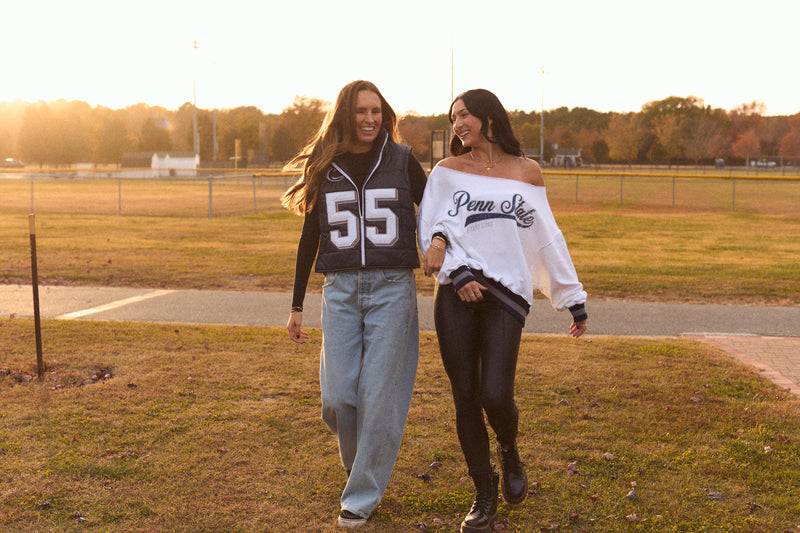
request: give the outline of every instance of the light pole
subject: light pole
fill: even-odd
[[[198,123],[197,115],[196,94],[196,74],[197,66],[196,55],[195,53],[194,62],[193,89],[193,150],[196,157],[199,153],[199,146]],[[197,41],[194,41],[193,47],[195,50],[199,48]]]

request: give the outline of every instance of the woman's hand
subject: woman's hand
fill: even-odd
[[[436,276],[442,267],[445,255],[446,244],[441,237],[437,236],[433,238],[433,239],[424,256],[423,265],[423,270],[426,275],[431,275]]]
[[[442,267],[445,255],[445,251],[433,247],[429,247],[424,256],[423,265],[423,270],[426,275],[431,275],[436,276],[441,268]]]
[[[576,338],[580,337],[584,333],[586,332],[587,328],[587,320],[583,320],[578,322],[573,322],[570,327],[570,335]]]
[[[306,342],[309,336],[308,333],[301,329],[302,323],[302,312],[298,311],[292,311],[290,314],[289,320],[287,324],[287,329],[291,340],[297,343],[302,344]]]
[[[457,292],[460,299],[465,302],[477,302],[483,300],[483,295],[481,291],[487,290],[489,289],[478,282],[473,280],[461,287]]]

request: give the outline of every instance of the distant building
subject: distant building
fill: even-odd
[[[582,166],[583,163],[581,155],[581,148],[569,148],[567,149],[556,149],[553,159],[553,165],[557,167],[575,167]]]
[[[199,155],[191,152],[137,152],[123,154],[121,166],[121,177],[143,177],[148,178],[171,177],[177,176],[182,177],[196,177],[200,161]]]
[[[540,154],[538,149],[530,148],[526,148],[524,149],[523,150],[523,154],[526,158],[538,161],[540,160]]]

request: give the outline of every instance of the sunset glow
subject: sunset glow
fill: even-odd
[[[629,0],[542,3],[528,0],[501,0],[489,3],[472,0],[410,0],[391,7],[368,0],[277,2],[249,2],[234,0],[218,5],[180,0],[167,2],[147,0],[123,7],[98,0],[46,1],[7,3],[3,8],[4,29],[0,36],[2,74],[0,101],[77,100],[118,109],[140,102],[172,109],[192,100],[195,80],[197,106],[207,109],[255,106],[267,113],[279,113],[300,94],[332,101],[341,85],[361,77],[375,82],[400,114],[412,109],[426,115],[446,112],[451,96],[451,43],[454,51],[452,78],[455,93],[478,86],[493,90],[509,109],[536,110],[543,100],[546,109],[584,107],[601,111],[638,111],[647,102],[673,96],[696,96],[714,108],[730,109],[755,100],[765,103],[767,115],[800,113],[797,68],[785,59],[797,49],[795,24],[800,14],[800,3],[772,0],[753,3],[679,0],[658,4]]]

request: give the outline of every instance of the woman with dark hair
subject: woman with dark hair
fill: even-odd
[[[344,86],[316,135],[288,166],[303,166],[303,176],[283,195],[282,205],[305,217],[297,253],[292,305],[287,327],[292,342],[305,343],[309,334],[302,329],[303,302],[311,269],[316,256],[316,271],[324,274],[322,306],[322,339],[320,374],[323,420],[337,435],[341,460],[349,478],[342,494],[338,525],[348,528],[362,527],[383,497],[400,445],[411,400],[419,353],[417,302],[413,269],[420,265],[415,236],[415,205],[420,203],[426,180],[426,174],[407,146],[396,143],[396,115],[374,84],[360,80]]]
[[[451,157],[441,160],[430,175],[418,213],[418,241],[424,256],[424,272],[435,276],[434,317],[442,360],[450,381],[455,405],[458,438],[476,488],[476,499],[461,526],[461,532],[490,532],[497,515],[499,475],[493,469],[484,412],[497,438],[497,458],[502,474],[502,494],[507,504],[521,504],[528,495],[527,478],[517,448],[518,412],[514,399],[514,381],[521,334],[536,289],[543,293],[557,310],[569,309],[573,321],[568,331],[577,338],[586,331],[585,291],[579,281],[564,241],[547,202],[542,173],[537,163],[524,157],[503,106],[494,94],[480,88],[459,95],[449,109],[454,135],[450,144]]]

